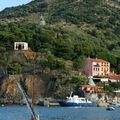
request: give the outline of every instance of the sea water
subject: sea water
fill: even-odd
[[[40,117],[40,120],[120,120],[120,108],[116,109],[114,110],[116,111],[107,111],[106,108],[99,108],[95,107],[87,108],[82,108],[64,107],[43,107],[37,106],[35,107],[36,113],[38,113]],[[3,106],[5,107],[0,107],[0,120],[30,120],[31,116],[29,111],[26,106]]]

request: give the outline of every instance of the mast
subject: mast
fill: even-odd
[[[38,119],[35,112],[31,103],[29,102],[28,97],[26,93],[22,87],[20,83],[21,82],[17,82],[17,85],[20,90],[20,91],[22,94],[24,98],[28,108],[30,110],[32,117],[33,120],[38,120]]]

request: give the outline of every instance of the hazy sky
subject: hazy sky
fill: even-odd
[[[20,5],[28,3],[33,0],[0,0],[0,11],[7,7],[11,7]]]

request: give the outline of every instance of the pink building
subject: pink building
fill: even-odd
[[[100,59],[95,58],[97,59],[89,58],[87,58],[86,61],[85,65],[84,72],[87,76],[105,76],[109,74],[110,72],[110,63],[107,61]]]

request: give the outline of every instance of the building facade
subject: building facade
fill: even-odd
[[[14,50],[28,50],[28,43],[24,42],[15,42],[14,45]]]
[[[100,59],[94,58],[96,59],[91,58],[87,58],[86,61],[85,65],[84,72],[87,76],[105,76],[109,74],[110,72],[110,63],[107,61]]]

